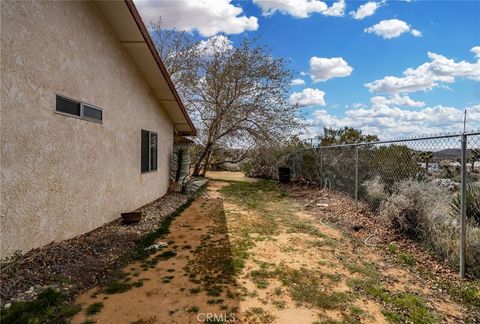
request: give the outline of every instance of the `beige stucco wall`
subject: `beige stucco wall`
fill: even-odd
[[[133,210],[165,194],[168,186],[168,167],[173,138],[172,124],[154,97],[94,4],[86,2],[1,2],[1,163],[1,255],[6,256],[19,249],[24,252],[51,242],[70,238],[94,229],[120,216],[121,212]],[[104,116],[103,125],[55,113],[55,93],[80,100],[102,108]],[[145,174],[140,173],[141,129],[159,132],[158,171]]]

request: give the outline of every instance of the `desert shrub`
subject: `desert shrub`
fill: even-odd
[[[380,206],[383,200],[386,198],[385,185],[379,176],[377,176],[372,179],[364,182],[363,185],[365,193],[364,197],[366,201],[372,210],[377,210]]]
[[[280,145],[275,143],[258,147],[252,154],[250,158],[243,163],[241,167],[242,172],[247,176],[256,178],[273,179],[278,179],[278,167],[289,165],[289,161],[296,153],[312,147],[302,142],[298,137],[292,137],[290,140]]]
[[[466,215],[469,220],[474,223],[478,226],[480,226],[480,184],[476,183],[471,185],[467,186],[466,191]],[[461,196],[459,192],[455,197],[452,202],[452,213],[455,215],[460,215],[461,209]]]
[[[322,170],[322,176],[324,180],[324,184],[331,184],[332,189],[344,192],[354,196],[355,172],[355,146],[350,146],[348,147],[328,148],[323,150],[322,159],[323,157]]]
[[[366,179],[371,179],[378,176],[385,186],[385,190],[389,193],[393,192],[397,183],[404,180],[413,178],[417,179],[421,178],[425,171],[420,168],[411,149],[404,145],[392,145],[375,147],[366,146],[359,150],[359,171],[361,184]]]
[[[452,196],[447,189],[439,187],[429,182],[410,180],[405,180],[397,184],[392,194],[388,196],[380,205],[379,212],[381,219],[398,232],[406,235],[415,240],[419,241],[435,254],[438,259],[446,261],[453,267],[458,267],[459,259],[459,216],[452,211]],[[475,226],[474,222],[470,220],[467,225],[467,252],[466,261],[468,272],[476,277],[480,277],[480,227]]]
[[[287,163],[290,167],[293,181],[301,182],[320,183],[321,179],[320,170],[320,157],[318,149],[309,148],[300,151],[296,153],[289,157]]]
[[[423,182],[414,180],[405,180],[398,183],[394,191],[382,204],[380,208],[380,217],[384,220],[399,233],[405,234],[414,239],[421,239],[429,230],[427,223],[440,215],[449,215],[449,202],[451,198],[447,191],[442,188],[433,185],[427,182]]]
[[[283,154],[281,149],[267,148],[263,148],[254,153],[252,157],[246,161],[241,165],[241,170],[246,176],[255,178],[274,179],[278,179],[278,167],[282,164],[281,160]]]

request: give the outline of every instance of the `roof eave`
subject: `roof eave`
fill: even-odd
[[[179,132],[180,135],[186,135],[195,136],[197,133],[196,129],[187,112],[180,98],[172,81],[168,72],[161,59],[141,17],[135,5],[132,0],[124,0],[135,21],[145,41],[148,46],[150,51],[167,82],[169,87],[173,94],[177,102],[192,130],[190,134],[187,134],[187,132]]]

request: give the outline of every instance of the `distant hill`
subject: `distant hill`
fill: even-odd
[[[438,151],[433,153],[434,157],[438,159],[447,159],[451,160],[452,159],[456,159],[460,157],[461,155],[461,149],[455,149],[451,148],[453,149],[446,149]]]

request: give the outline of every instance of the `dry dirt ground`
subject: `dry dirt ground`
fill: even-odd
[[[323,223],[272,181],[245,181],[244,177],[231,173],[211,173],[207,191],[171,223],[170,233],[161,240],[169,245],[155,251],[146,260],[128,265],[117,280],[88,291],[78,297],[76,302],[82,304],[83,310],[73,318],[73,323],[189,323],[207,322],[268,323],[369,323],[402,322],[424,323],[443,322],[459,323],[464,321],[468,312],[464,307],[452,301],[449,296],[432,289],[406,267],[388,261],[378,249],[367,245],[330,224]]]

